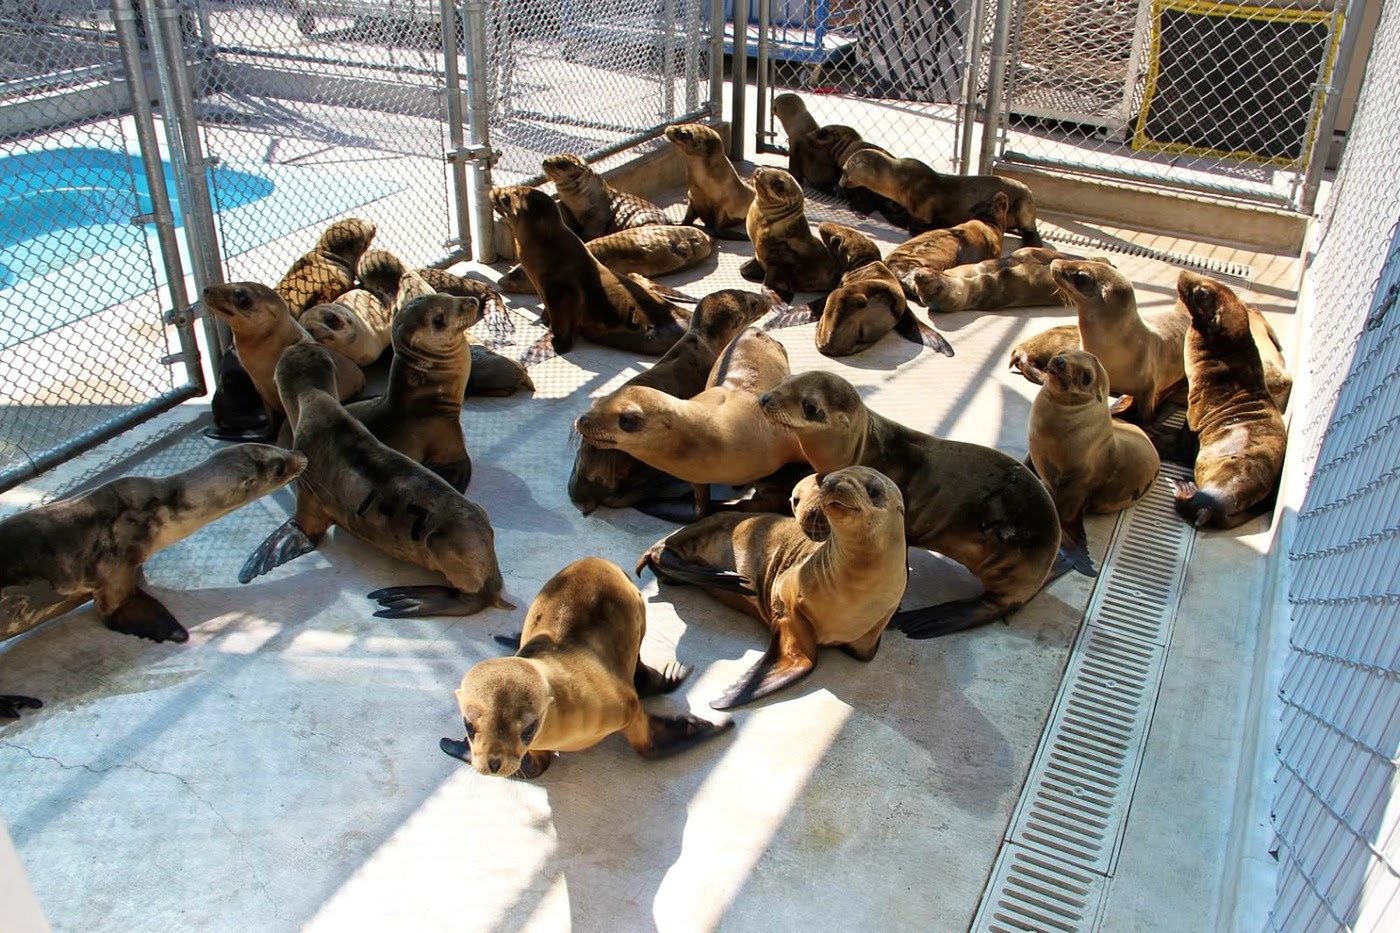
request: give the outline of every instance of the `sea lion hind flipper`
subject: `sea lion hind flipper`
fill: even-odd
[[[820,310],[814,311],[814,305],[796,306],[783,304],[783,310],[775,309],[775,313],[762,325],[762,329],[766,332],[777,330],[809,323],[816,318],[820,317]]]
[[[1012,610],[1008,607],[979,598],[949,602],[895,613],[888,627],[904,632],[907,638],[918,640],[939,637],[977,627],[1004,616]]]
[[[641,745],[633,745],[640,755],[652,759],[668,757],[688,749],[733,727],[733,720],[716,723],[692,715],[676,716],[660,716],[647,714],[651,742]]]
[[[440,615],[471,615],[490,607],[503,608],[516,608],[498,598],[492,598],[483,592],[468,593],[450,586],[432,585],[384,587],[367,594],[367,598],[378,602],[382,608],[372,614],[379,618],[401,618]]]
[[[646,665],[639,660],[634,673],[634,685],[639,697],[653,696],[672,692],[678,688],[691,673],[692,668],[677,661],[669,661],[659,670]]]
[[[1055,579],[1072,569],[1086,576],[1097,577],[1098,572],[1093,563],[1087,544],[1087,537],[1081,517],[1073,522],[1063,524],[1060,549],[1047,581]]]
[[[518,361],[521,365],[526,367],[539,364],[560,354],[555,346],[552,333],[546,332],[533,343],[520,357]]]
[[[279,566],[314,550],[316,545],[293,517],[269,535],[247,559],[238,574],[239,583],[245,584]]]
[[[518,651],[522,644],[523,631],[518,632],[513,635],[493,635],[493,640],[504,647],[508,648],[513,652]]]
[[[707,227],[708,232],[715,238],[724,240],[749,242],[750,239],[746,232],[732,227],[718,228],[720,227]]]
[[[189,633],[158,600],[137,588],[129,598],[116,607],[109,616],[103,618],[104,624],[111,630],[119,633],[132,635],[158,642],[170,641],[181,643],[188,641]]]
[[[735,592],[747,596],[757,596],[751,582],[742,574],[728,570],[719,570],[687,562],[678,557],[671,549],[662,547],[657,554],[654,549],[645,553],[638,567],[638,574],[643,566],[650,565],[658,581],[674,585],[694,585],[706,588]]]
[[[765,274],[764,268],[757,258],[751,258],[745,262],[739,267],[738,271],[741,277],[748,281],[755,282],[763,282]]]
[[[37,698],[21,695],[0,695],[0,718],[14,719],[20,717],[22,709],[39,709],[43,706],[42,702]]]
[[[920,321],[907,307],[904,313],[895,324],[894,331],[906,340],[927,347],[944,356],[951,357],[955,355],[954,349],[941,333]]]
[[[449,756],[470,764],[472,760],[470,745],[465,741],[442,737],[439,743],[440,750]]]
[[[808,675],[815,667],[816,640],[804,620],[796,624],[790,619],[785,623],[779,620],[766,650],[758,662],[720,697],[709,704],[715,710],[727,710],[766,696]]]

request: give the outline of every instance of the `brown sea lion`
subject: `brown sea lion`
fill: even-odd
[[[332,223],[322,233],[313,249],[295,261],[275,287],[275,291],[286,301],[293,317],[298,318],[306,310],[316,305],[331,302],[354,287],[357,266],[361,257],[378,231],[374,223],[358,218],[345,218]]]
[[[123,477],[71,497],[24,511],[0,521],[0,641],[8,640],[93,599],[102,622],[111,630],[157,641],[186,642],[188,633],[158,600],[143,589],[143,563],[156,552],[188,536],[217,519],[295,479],[307,465],[303,454],[260,444],[240,444],[221,449],[192,469],[161,478]],[[28,697],[0,695],[0,718],[18,717],[21,708],[39,708],[39,701]]]
[[[434,289],[417,273],[408,269],[398,257],[390,251],[378,248],[367,250],[360,260],[358,273],[363,288],[375,293],[390,310],[391,316],[413,299],[434,293]]]
[[[1000,256],[1005,228],[1007,198],[999,192],[988,202],[975,208],[975,218],[945,229],[936,229],[917,235],[894,249],[885,259],[885,263],[900,282],[907,297],[917,297],[914,285],[914,274],[920,270],[939,271],[959,265],[976,262]]]
[[[710,706],[724,710],[766,696],[808,675],[816,666],[819,646],[837,645],[847,654],[866,663],[874,658],[886,625],[897,610],[907,582],[907,551],[904,535],[904,503],[896,484],[879,472],[863,467],[852,467],[802,479],[791,493],[796,518],[770,514],[749,517],[731,513],[710,516],[662,539],[642,555],[636,571],[650,565],[660,582],[698,584],[727,604],[762,620],[772,630],[769,645],[760,661]]]
[[[651,225],[626,229],[586,242],[585,247],[598,261],[618,275],[636,273],[647,276],[666,274],[691,268],[708,258],[714,252],[714,239],[704,231],[692,226],[670,225]],[[521,266],[517,265],[505,273],[497,283],[502,292],[514,294],[536,294],[533,285]]]
[[[653,366],[628,380],[622,388],[646,387],[686,400],[705,389],[708,376],[721,352],[749,325],[771,309],[772,303],[766,296],[735,289],[714,292],[702,299],[691,318],[686,334]],[[568,485],[569,497],[585,516],[600,506],[623,508],[664,493],[676,480],[620,450],[598,448],[584,439],[580,444]]]
[[[1028,435],[1030,461],[1052,495],[1063,533],[1062,550],[1082,573],[1096,575],[1087,547],[1083,522],[1084,514],[1107,514],[1120,511],[1141,499],[1150,489],[1160,469],[1160,457],[1147,435],[1139,427],[1112,419],[1108,404],[1109,383],[1106,371],[1093,355],[1083,350],[1071,349],[1058,352],[1046,365],[1047,378],[1031,407]]]
[[[522,186],[492,189],[492,206],[511,226],[521,264],[543,301],[553,352],[566,353],[572,348],[576,335],[607,346],[658,356],[665,353],[683,334],[690,315],[636,281],[609,271],[588,252],[580,238],[566,227],[555,202],[542,191]],[[535,355],[547,352],[542,346]]]
[[[296,343],[315,343],[309,333],[293,319],[286,301],[273,289],[256,282],[237,282],[207,287],[203,293],[203,306],[227,323],[233,335],[235,351],[269,413],[269,439],[275,439],[284,414],[283,405],[275,384],[275,368],[283,350]],[[336,389],[338,398],[343,401],[359,393],[365,385],[364,373],[357,364],[333,351],[331,355],[336,371]]]
[[[984,584],[983,597],[899,613],[891,624],[913,638],[929,638],[967,629],[1004,616],[1029,600],[1046,582],[1055,566],[1061,535],[1053,501],[1042,482],[1014,458],[991,448],[933,437],[911,429],[867,409],[852,384],[830,372],[807,372],[784,380],[759,400],[765,416],[795,433],[803,456],[820,474],[859,464],[882,472],[898,485],[905,502],[906,541],[912,546],[933,549],[965,565]]]
[[[487,282],[455,274],[446,270],[430,267],[424,267],[413,270],[420,279],[436,292],[462,297],[473,297],[479,302],[483,315],[493,311],[505,312],[505,304],[499,291]]]
[[[287,348],[276,368],[277,384],[293,428],[293,447],[306,455],[309,465],[298,479],[296,513],[253,552],[238,573],[243,583],[312,550],[333,523],[390,556],[442,573],[451,586],[409,586],[385,588],[368,594],[382,606],[375,616],[470,615],[489,607],[514,608],[501,597],[503,582],[494,548],[494,534],[487,513],[431,471],[380,442],[333,398],[335,368],[328,351],[310,341]]]
[[[469,333],[467,337],[470,349],[471,367],[466,389],[466,397],[502,397],[512,395],[519,390],[534,391],[535,386],[526,368],[517,361],[497,353],[475,341]]]
[[[1043,246],[1036,225],[1034,200],[1029,188],[1020,182],[993,175],[954,176],[941,174],[919,160],[907,158],[896,159],[878,150],[866,149],[853,154],[846,163],[840,183],[841,187],[864,187],[899,203],[909,212],[913,224],[929,229],[952,227],[974,216],[973,208],[1000,193],[1008,197],[1008,224],[1004,229],[1019,233],[1025,246]]]
[[[694,485],[699,516],[709,511],[709,484],[745,485],[772,474],[786,464],[802,461],[801,451],[792,433],[762,416],[757,398],[788,375],[787,353],[779,342],[753,326],[739,335],[718,358],[708,380],[711,387],[689,399],[680,399],[648,386],[627,386],[599,400],[575,420],[575,430],[594,446],[622,451],[663,472]]]
[[[822,242],[812,235],[804,210],[804,197],[801,187],[791,175],[780,169],[760,167],[753,174],[756,196],[750,207],[746,222],[746,228],[756,255],[739,269],[742,276],[752,281],[759,281],[789,302],[795,291],[830,291],[840,279],[841,270]]]
[[[1282,345],[1275,331],[1261,312],[1248,305],[1251,335],[1260,354],[1267,388],[1280,413],[1286,412],[1294,379],[1287,370],[1282,353]]]
[[[345,406],[347,411],[367,427],[377,440],[428,468],[460,492],[466,491],[472,471],[460,421],[462,404],[473,362],[465,331],[481,318],[478,300],[434,293],[411,300],[393,319],[393,357],[384,395]]]
[[[1022,375],[1033,384],[1040,385],[1045,381],[1045,367],[1051,358],[1063,350],[1080,348],[1079,328],[1077,324],[1066,324],[1051,328],[1023,341],[1012,350],[1009,367]]]
[[[818,124],[808,111],[805,103],[800,96],[794,93],[782,93],[773,98],[771,109],[772,115],[780,121],[787,137],[788,159],[788,172],[801,184],[809,183],[822,188],[832,188],[839,178],[840,170],[828,154],[812,150],[807,143],[808,134],[818,129]]]
[[[872,346],[891,330],[908,340],[928,347],[947,356],[953,356],[953,349],[943,336],[917,319],[909,307],[900,281],[880,259],[878,248],[870,238],[848,226],[827,222],[817,228],[821,239],[844,272],[836,289],[819,302],[814,301],[810,306],[819,319],[816,337],[817,350],[827,356],[838,357],[859,352]]]
[[[889,155],[888,151],[862,138],[859,132],[849,126],[834,124],[824,126],[809,134],[806,141],[811,162],[823,165],[822,181],[815,185],[823,190],[842,196],[858,213],[867,214],[879,210],[891,224],[903,228],[919,227],[914,232],[921,232],[925,227],[914,224],[908,211],[898,202],[861,186],[843,187],[838,184],[845,165],[855,153],[868,149]]]
[[[1024,247],[1005,257],[991,258],[980,262],[955,266],[940,272],[917,270],[913,275],[912,284],[919,299],[931,312],[938,313],[978,310],[995,310],[1060,304],[1057,288],[1049,270],[1049,263],[1056,259],[1071,259],[1075,257],[1042,247]],[[1090,261],[1107,261],[1097,257]]]
[[[1251,329],[1249,311],[1231,289],[1219,282],[1188,271],[1179,273],[1177,295],[1189,314],[1191,323],[1185,342],[1188,394],[1187,425],[1199,438],[1199,451],[1195,459],[1194,482],[1177,482],[1175,507],[1179,514],[1198,528],[1208,524],[1228,529],[1251,519],[1270,504],[1278,488],[1286,447],[1286,430],[1281,415],[1268,390],[1259,353]]]
[[[391,344],[391,309],[383,303],[377,293],[364,289],[353,289],[339,297],[332,303],[314,306],[302,314],[300,322],[314,340],[363,367],[371,365]]]
[[[723,239],[748,239],[743,230],[754,195],[753,189],[741,179],[725,153],[722,137],[712,128],[699,124],[684,124],[668,127],[664,132],[666,139],[679,148],[685,156],[687,179],[687,207],[682,223],[688,225],[699,219],[715,237]]]
[[[560,154],[545,158],[542,163],[543,172],[556,187],[561,212],[566,224],[586,241],[629,228],[648,225],[673,223],[661,208],[639,196],[615,189],[576,154]]]
[[[646,605],[639,591],[617,565],[597,557],[585,557],[567,566],[547,582],[528,609],[518,652],[512,657],[491,659],[475,664],[466,674],[455,694],[466,732],[466,740],[441,739],[442,751],[471,764],[480,774],[535,779],[548,768],[556,752],[582,751],[619,731],[643,758],[662,758],[685,750],[732,727],[732,721],[716,724],[693,716],[659,716],[647,713],[639,698],[674,691],[689,673],[689,669],[675,662],[658,671],[640,661],[640,648],[646,632]]]
[[[1099,262],[1056,260],[1050,264],[1051,275],[1067,304],[1076,307],[1081,346],[1100,360],[1108,374],[1113,395],[1131,394],[1140,423],[1151,424],[1161,403],[1176,390],[1184,378],[1183,343],[1191,318],[1176,308],[1145,319],[1138,313],[1133,285],[1125,275],[1113,267]]]

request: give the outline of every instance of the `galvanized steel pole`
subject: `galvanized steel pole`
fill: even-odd
[[[1003,97],[1014,0],[997,0],[997,14],[991,49],[987,101],[980,149],[979,172],[984,175],[992,173],[1003,105]]]
[[[724,0],[712,0],[709,17],[711,31],[710,40],[710,114],[712,122],[721,122],[723,115],[723,93],[724,75],[723,68],[724,46]]]
[[[771,117],[768,104],[769,90],[769,63],[772,5],[771,0],[758,0],[758,34],[757,57],[755,131],[754,135],[756,151],[762,151],[769,141],[766,137]]]
[[[748,23],[747,0],[735,0],[732,11],[733,39],[733,50],[731,56],[731,80],[732,88],[730,157],[733,162],[743,161],[744,155],[744,130],[746,103],[747,71],[747,31]]]
[[[959,129],[961,133],[957,169],[960,174],[966,175],[971,173],[972,143],[972,129],[976,122],[977,114],[978,81],[985,25],[986,0],[973,0],[971,12],[971,35],[966,47],[967,54],[964,61],[962,119]]]
[[[496,258],[493,216],[490,201],[492,151],[490,147],[486,36],[483,0],[466,0],[463,6],[466,44],[465,51],[469,116],[469,140],[473,152],[471,189],[474,226],[475,259],[484,263],[494,262]]]
[[[456,217],[456,240],[450,246],[467,255],[472,254],[472,241],[466,165],[462,157],[465,144],[461,76],[458,66],[459,41],[458,34],[457,0],[441,0],[441,30],[443,53],[445,103],[449,137],[449,152],[447,160],[450,168]]]

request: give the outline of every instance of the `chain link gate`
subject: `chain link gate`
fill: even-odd
[[[174,188],[171,165],[160,158],[149,103],[144,52],[148,43],[131,8],[70,0],[0,5],[0,35],[4,72],[0,77],[0,330],[0,489],[5,489],[205,390],[173,231],[181,216],[166,194]]]

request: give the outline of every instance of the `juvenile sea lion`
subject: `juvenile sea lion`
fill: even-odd
[[[898,279],[908,297],[917,297],[914,285],[914,274],[920,270],[939,271],[956,266],[1000,256],[1006,220],[1007,197],[998,192],[991,200],[974,208],[974,218],[946,229],[936,229],[917,235],[894,249],[885,259],[885,264]]]
[[[1151,424],[1161,403],[1184,380],[1183,341],[1191,319],[1177,308],[1145,319],[1138,313],[1132,281],[1116,269],[1100,262],[1056,260],[1050,264],[1051,274],[1066,303],[1076,307],[1081,347],[1097,357],[1108,373],[1111,393],[1131,395],[1141,424]]]
[[[870,238],[848,226],[827,222],[819,226],[818,231],[823,243],[845,271],[837,288],[822,301],[811,303],[813,313],[820,316],[816,336],[816,348],[825,355],[835,357],[853,354],[872,346],[892,329],[907,340],[929,347],[946,356],[952,356],[954,351],[943,336],[917,319],[909,308],[901,283],[880,258],[878,248]]]
[[[300,322],[315,341],[338,353],[362,367],[371,365],[391,344],[391,311],[375,293],[364,289],[353,289],[338,297],[333,303],[316,305],[302,314]]]
[[[629,228],[657,224],[673,223],[662,209],[641,197],[616,189],[576,154],[560,154],[544,158],[542,165],[544,174],[555,184],[564,221],[586,241]]]
[[[714,240],[708,233],[693,226],[669,225],[651,225],[623,230],[586,242],[585,247],[598,261],[618,275],[636,273],[648,276],[672,273],[693,267],[708,258],[714,252]],[[536,294],[533,285],[521,266],[517,265],[507,272],[497,283],[502,292],[516,294]]]
[[[991,448],[933,437],[911,429],[867,409],[852,384],[830,372],[807,372],[784,380],[759,400],[765,416],[795,433],[803,457],[821,474],[855,465],[867,466],[886,475],[899,487],[905,502],[906,539],[909,545],[935,550],[965,565],[984,584],[982,598],[948,603],[898,614],[891,624],[913,638],[933,637],[967,629],[1006,615],[1030,599],[1045,583],[1055,565],[1061,534],[1053,502],[1043,483],[1014,458]]]
[[[522,389],[533,392],[535,386],[526,368],[517,361],[493,351],[477,342],[468,333],[467,337],[470,349],[471,366],[466,388],[466,396],[493,397],[509,396]]]
[[[478,302],[484,314],[492,311],[505,312],[505,305],[501,295],[490,283],[463,276],[441,269],[430,267],[424,267],[413,270],[418,277],[434,291],[460,297],[474,297]]]
[[[912,219],[908,211],[898,202],[860,186],[843,187],[838,184],[846,164],[855,153],[868,149],[889,155],[886,150],[862,138],[859,132],[849,126],[834,124],[824,126],[809,134],[806,141],[812,163],[821,163],[825,168],[819,188],[843,196],[853,209],[862,214],[868,214],[878,209],[890,223],[902,228],[911,228]],[[911,232],[922,232],[922,227]]]
[[[1198,528],[1207,524],[1230,529],[1254,517],[1276,494],[1285,454],[1286,432],[1281,415],[1268,390],[1246,307],[1232,291],[1220,282],[1183,270],[1178,277],[1177,294],[1190,316],[1191,325],[1185,339],[1188,397],[1187,425],[1199,437],[1199,451],[1195,461],[1194,482],[1177,482],[1175,507],[1179,514]]]
[[[275,287],[275,291],[286,301],[293,317],[298,319],[305,310],[316,305],[331,302],[354,287],[357,264],[377,232],[376,224],[360,218],[345,218],[332,223],[323,231],[314,248],[295,261]]]
[[[262,444],[240,444],[221,449],[195,468],[161,478],[123,477],[71,497],[24,511],[0,521],[0,642],[12,638],[93,599],[102,622],[111,630],[157,641],[186,642],[188,633],[158,600],[142,589],[144,562],[156,552],[188,536],[208,524],[298,477],[308,462],[302,454]],[[18,717],[21,707],[38,708],[41,703],[28,697],[0,696],[0,718]]]
[[[527,611],[519,650],[513,657],[488,659],[468,670],[455,694],[466,731],[466,740],[441,739],[442,751],[471,764],[480,774],[535,779],[548,768],[556,752],[582,751],[618,731],[643,758],[661,758],[685,750],[730,728],[733,721],[715,724],[693,716],[659,716],[647,713],[639,698],[676,690],[690,670],[675,662],[658,671],[640,661],[640,647],[646,632],[645,600],[623,571],[612,562],[588,556],[567,566],[546,583]]]
[[[681,399],[689,399],[705,389],[708,375],[722,351],[748,326],[772,308],[768,297],[732,288],[708,294],[695,309],[686,334],[651,367],[628,380],[622,388],[647,387]],[[604,449],[582,439],[567,486],[571,500],[585,516],[600,506],[624,508],[661,494],[676,482],[673,478],[617,449]]]
[[[812,150],[807,141],[808,134],[818,129],[818,124],[809,112],[802,98],[794,93],[782,93],[773,98],[771,112],[782,124],[787,137],[788,158],[788,172],[801,184],[809,183],[822,188],[832,188],[839,178],[840,170],[828,154]]]
[[[773,633],[761,660],[710,706],[724,710],[768,695],[808,674],[816,667],[818,646],[835,645],[858,661],[873,660],[884,630],[898,608],[907,582],[907,552],[904,533],[904,502],[894,482],[872,468],[852,467],[802,479],[791,493],[796,518],[777,515],[744,516],[733,513],[714,514],[663,539],[642,555],[636,572],[649,565],[660,581],[701,585],[722,601],[764,621]]]
[[[480,319],[480,306],[476,299],[434,293],[411,300],[395,317],[393,325],[393,355],[386,390],[382,396],[350,404],[345,409],[367,427],[377,440],[428,468],[460,492],[466,491],[472,471],[459,418],[473,360],[465,331]]]
[[[444,574],[451,586],[408,586],[379,589],[368,595],[382,606],[375,616],[470,615],[489,607],[514,608],[500,596],[503,584],[494,548],[494,535],[487,513],[431,471],[379,441],[334,399],[334,366],[328,351],[313,342],[289,346],[276,367],[277,384],[293,428],[293,447],[306,455],[309,464],[298,480],[296,515],[267,538],[244,563],[238,578],[243,583],[311,550],[333,523],[389,555]]]
[[[830,291],[840,279],[841,271],[823,243],[812,235],[804,210],[804,197],[801,187],[789,173],[779,169],[760,167],[753,174],[756,196],[749,209],[746,224],[748,235],[754,246],[755,257],[740,267],[740,274],[752,281],[759,281],[789,302],[795,291]]]
[[[1059,304],[1058,290],[1048,268],[1053,259],[1073,259],[1069,255],[1041,247],[1024,247],[1005,257],[992,258],[976,263],[955,266],[940,272],[919,269],[913,273],[912,284],[919,299],[931,312],[942,313],[976,310],[995,310]],[[1108,261],[1094,257],[1091,261]]]
[[[594,446],[622,451],[651,466],[695,486],[698,513],[702,516],[709,510],[709,484],[743,485],[768,476],[786,464],[803,460],[797,440],[788,430],[762,416],[757,398],[788,375],[788,357],[782,345],[760,329],[750,327],[737,337],[717,360],[709,378],[710,387],[687,401],[646,386],[627,386],[597,401],[575,421],[575,430]]]
[[[846,163],[840,183],[841,187],[864,187],[899,203],[909,212],[912,222],[925,229],[951,227],[973,217],[972,209],[1000,192],[1008,197],[1008,224],[1005,229],[1019,233],[1025,246],[1042,246],[1043,242],[1036,228],[1034,200],[1029,188],[1020,182],[993,175],[954,176],[941,174],[922,162],[909,158],[896,159],[876,149],[864,149],[852,155]]]
[[[1083,522],[1084,514],[1106,514],[1120,511],[1141,499],[1150,489],[1160,469],[1160,457],[1147,435],[1139,427],[1112,419],[1108,405],[1109,379],[1101,363],[1085,350],[1068,349],[1053,356],[1046,367],[1047,378],[1031,407],[1028,434],[1030,460],[1054,499],[1063,534],[1062,550],[1074,561],[1076,569],[1091,576],[1096,574],[1088,551]]]
[[[683,334],[690,315],[636,281],[613,273],[590,255],[580,238],[566,227],[555,202],[539,189],[516,186],[492,189],[492,206],[511,226],[521,264],[543,301],[553,352],[566,353],[572,348],[576,335],[607,346],[658,356],[665,353]]]
[[[664,132],[666,139],[679,148],[685,156],[687,179],[687,207],[682,223],[688,225],[699,219],[715,237],[723,239],[747,239],[746,233],[732,228],[743,228],[754,196],[754,190],[740,178],[724,151],[723,140],[714,129],[700,124],[684,124],[668,127]]]
[[[1282,344],[1274,330],[1262,313],[1255,308],[1247,306],[1249,317],[1251,335],[1260,354],[1267,389],[1281,414],[1286,411],[1294,379],[1287,370],[1282,353]]]
[[[1080,348],[1079,328],[1077,324],[1067,324],[1050,328],[1018,344],[1011,352],[1010,368],[1022,375],[1033,384],[1040,385],[1045,381],[1045,368],[1051,358],[1063,350]]]
[[[374,292],[389,309],[392,316],[411,300],[431,293],[435,290],[417,273],[408,269],[396,255],[385,249],[372,249],[365,252],[359,263],[358,272],[363,288]]]
[[[238,282],[206,287],[203,293],[203,306],[227,323],[233,335],[235,351],[269,413],[269,439],[276,437],[284,411],[274,378],[276,364],[285,348],[297,343],[314,343],[309,333],[293,319],[286,301],[273,289],[256,282]],[[363,389],[365,381],[363,371],[354,362],[332,351],[337,397],[341,400],[351,398]]]

